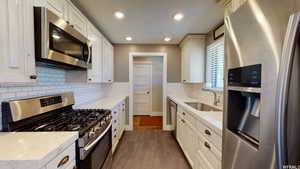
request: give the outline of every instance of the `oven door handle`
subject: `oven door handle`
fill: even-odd
[[[98,142],[108,131],[112,125],[112,123],[110,123],[103,133],[95,140],[91,143],[83,148],[85,151],[89,151],[94,145],[98,143]]]

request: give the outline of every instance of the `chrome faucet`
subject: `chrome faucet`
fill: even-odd
[[[214,103],[212,103],[216,106],[218,106],[218,105],[220,102],[220,97],[217,96],[217,92],[216,91],[211,89],[203,88],[203,91],[205,91],[213,93],[214,97]]]

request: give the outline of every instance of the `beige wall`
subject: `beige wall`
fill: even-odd
[[[224,23],[223,22],[221,23],[216,26],[208,33],[206,42],[207,46],[215,42],[213,35],[213,31],[220,25]]]
[[[145,61],[152,62],[152,111],[155,112],[162,112],[163,110],[163,68],[163,57],[159,57],[155,56],[153,57],[134,57],[134,62],[138,62]]]
[[[179,46],[177,45],[115,45],[114,48],[114,81],[117,82],[129,82],[129,53],[132,52],[166,52],[168,56],[167,55],[168,60],[167,69],[167,81],[170,82],[180,82],[181,80],[181,50]]]

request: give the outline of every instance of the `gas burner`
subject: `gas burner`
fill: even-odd
[[[79,124],[70,124],[67,126],[67,130],[76,131],[78,131],[81,127],[81,125]]]

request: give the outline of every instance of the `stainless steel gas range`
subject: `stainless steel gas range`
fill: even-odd
[[[51,131],[55,132],[60,131],[79,131],[79,139],[76,144],[76,156],[77,167],[80,169],[110,169],[112,160],[112,151],[111,120],[112,118],[110,110],[75,110],[71,107],[74,105],[74,100],[73,93],[65,93],[61,94],[40,97],[17,100],[13,100],[2,103],[3,120],[3,131],[14,131],[18,132],[29,131],[36,132]]]

